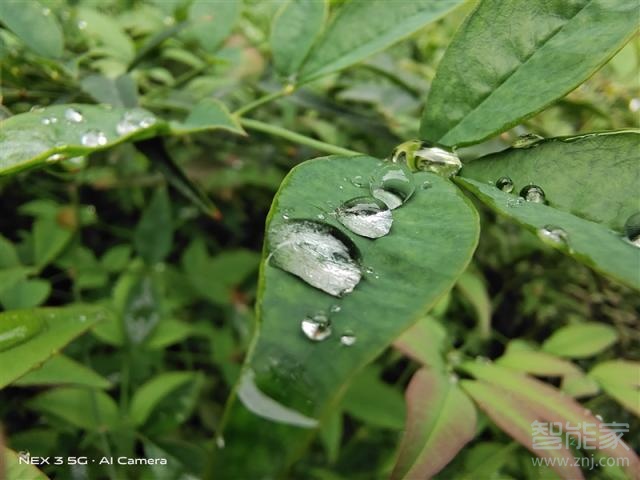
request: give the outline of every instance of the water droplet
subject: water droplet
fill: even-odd
[[[340,305],[335,304],[330,307],[330,312],[333,313],[337,313],[341,311],[341,309]]]
[[[625,238],[627,242],[636,247],[640,247],[640,212],[636,212],[629,217],[625,223],[624,228]]]
[[[44,125],[48,125],[57,123],[58,121],[57,117],[53,116],[48,116],[50,117],[46,117],[42,118],[41,123]]]
[[[520,206],[524,204],[525,202],[523,198],[518,197],[516,198],[509,198],[507,201],[507,207],[512,208]]]
[[[348,347],[353,345],[356,343],[357,339],[354,333],[350,331],[348,331],[341,335],[340,339],[340,343],[344,346],[348,346]]]
[[[172,16],[166,16],[165,18],[164,16],[163,22],[166,26],[170,26],[174,24],[175,22],[175,18]]]
[[[46,162],[51,163],[59,161],[64,159],[65,157],[65,155],[61,153],[55,153],[51,155],[46,159]]]
[[[457,384],[459,380],[459,377],[455,374],[450,374],[449,377],[449,383],[453,384]]]
[[[352,291],[361,279],[362,273],[356,259],[359,255],[357,248],[347,236],[337,229],[325,223],[307,220],[296,220],[277,225],[268,232],[268,237],[271,252],[268,258],[269,262],[279,268],[297,276],[309,284],[334,296],[341,296]]]
[[[370,197],[358,197],[347,201],[336,210],[337,220],[354,233],[369,238],[378,238],[388,234],[390,230],[393,220],[391,211],[383,201]]]
[[[640,98],[632,98],[629,102],[629,110],[634,113],[640,110]]]
[[[116,130],[119,135],[125,135],[130,134],[138,130],[147,128],[151,126],[156,122],[156,118],[144,110],[140,109],[133,109],[125,112],[123,116],[116,126]]]
[[[224,449],[226,445],[226,443],[224,437],[221,435],[216,435],[215,440],[215,441],[217,448],[222,449]]]
[[[359,188],[364,187],[366,186],[366,182],[362,176],[361,175],[357,175],[350,179],[350,180],[353,185]]]
[[[86,21],[84,20],[80,20],[77,22],[77,26],[79,30],[83,30],[87,28],[88,25]]]
[[[420,187],[422,190],[426,190],[432,188],[432,186],[433,186],[431,182],[427,180],[422,183]]]
[[[522,188],[520,192],[521,197],[528,202],[537,203],[545,203],[545,194],[541,187],[531,184]]]
[[[46,7],[42,9],[42,14],[45,16],[49,16],[51,13],[51,9]]]
[[[94,147],[106,145],[109,142],[104,132],[95,129],[91,129],[86,132],[82,135],[81,140],[82,145],[89,147]]]
[[[409,161],[409,165],[413,171],[426,171],[435,173],[442,176],[449,177],[456,175],[462,166],[460,159],[455,153],[438,146],[432,145],[426,142],[422,142],[421,148],[415,151],[413,162]]]
[[[537,231],[537,235],[543,242],[556,247],[562,247],[568,245],[568,235],[566,231],[560,227],[552,225],[547,225]]]
[[[325,215],[321,213],[319,214],[317,214],[316,217],[321,220],[324,220],[325,219]]]
[[[394,209],[400,206],[408,200],[415,191],[415,186],[413,176],[406,166],[391,163],[384,165],[375,171],[371,179],[370,185],[371,195],[375,198],[385,203],[390,209]]]
[[[367,267],[364,269],[365,273],[370,274],[374,274],[375,272],[375,270],[371,267]]]
[[[0,325],[0,352],[4,351],[23,343],[27,341],[39,333],[44,328],[44,321],[38,316],[34,315],[27,317],[9,312],[6,312],[4,317]]]
[[[313,341],[322,341],[329,337],[332,332],[330,320],[323,312],[319,312],[311,316],[305,317],[301,323],[301,328],[306,337]]]
[[[292,213],[292,209],[288,208],[284,208],[282,212],[282,218],[285,220],[289,220],[291,217]]]
[[[514,184],[511,178],[507,176],[502,176],[495,182],[495,186],[502,191],[506,193],[510,193],[512,192],[514,188]]]
[[[67,108],[64,113],[65,119],[73,123],[80,123],[82,122],[84,118],[81,112],[73,108]]]
[[[513,142],[512,147],[513,148],[523,149],[535,147],[541,141],[545,138],[541,136],[534,133],[528,133],[520,136]]]

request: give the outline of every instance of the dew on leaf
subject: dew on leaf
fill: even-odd
[[[345,346],[351,346],[355,344],[357,340],[357,338],[353,332],[349,331],[348,331],[344,333],[343,333],[340,338],[340,343]]]
[[[4,351],[21,344],[29,340],[39,333],[44,328],[44,323],[40,317],[34,316],[27,317],[15,315],[7,312],[0,325],[0,352]]]
[[[370,186],[371,195],[375,198],[382,201],[391,209],[397,208],[403,204],[411,197],[415,190],[415,185],[412,173],[404,166],[400,164],[388,163],[383,165],[374,172],[371,179]]]
[[[72,108],[67,108],[64,113],[65,119],[72,123],[81,123],[84,119],[84,118],[81,112],[76,109]]]
[[[624,232],[625,238],[627,242],[636,247],[640,247],[640,212],[636,212],[629,217],[625,223],[624,228]]]
[[[422,190],[426,190],[432,187],[433,186],[431,182],[427,180],[422,183],[420,187]]]
[[[277,225],[268,232],[268,238],[271,251],[268,258],[269,263],[300,278],[312,286],[332,295],[339,297],[352,291],[361,279],[362,273],[357,261],[358,250],[349,238],[337,229],[327,224],[309,220],[294,220]]]
[[[514,184],[511,178],[507,176],[502,176],[495,182],[495,186],[502,191],[506,193],[510,193],[512,192],[514,188]]]
[[[364,187],[366,186],[366,182],[362,176],[360,175],[356,175],[350,179],[351,183],[355,186],[359,188]]]
[[[520,197],[521,197],[528,202],[537,203],[545,203],[545,194],[541,187],[531,184],[522,188],[520,192]]]
[[[330,307],[330,312],[333,313],[337,313],[341,311],[341,307],[339,305],[335,304]]]
[[[542,228],[538,229],[537,234],[538,236],[543,242],[555,247],[567,247],[569,238],[567,232],[560,227],[552,225],[547,225]]]
[[[351,231],[359,235],[370,238],[378,238],[388,234],[391,228],[393,220],[391,211],[383,201],[370,197],[358,197],[347,201],[337,209],[336,214],[337,220]]]
[[[318,312],[313,315],[304,318],[301,323],[301,327],[302,331],[307,338],[313,341],[322,341],[329,337],[332,334],[331,323],[327,315],[322,312]]]
[[[153,125],[156,121],[155,117],[141,109],[133,109],[125,112],[116,126],[116,130],[119,135],[128,135],[138,130],[147,128]]]
[[[81,140],[82,145],[89,147],[96,147],[105,145],[109,142],[104,132],[96,129],[90,129],[82,135]]]
[[[524,135],[519,136],[512,144],[512,148],[523,149],[535,147],[541,141],[545,139],[541,136],[534,133],[529,133]]]
[[[410,168],[415,171],[425,171],[435,173],[441,176],[450,177],[456,175],[462,166],[461,162],[457,154],[444,148],[430,144],[426,142],[422,142],[421,147],[414,154],[413,162],[409,161]]]
[[[41,123],[44,125],[48,125],[57,123],[58,121],[57,117],[53,116],[50,116],[42,118]]]

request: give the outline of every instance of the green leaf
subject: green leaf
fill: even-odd
[[[119,414],[117,405],[111,397],[101,390],[88,389],[77,387],[61,387],[46,391],[32,399],[28,403],[29,407],[40,412],[54,416],[78,428],[94,431],[101,431],[113,429],[119,422]]]
[[[571,256],[600,272],[608,275],[636,289],[640,289],[640,271],[636,268],[640,261],[640,250],[624,240],[621,235],[613,232],[604,226],[542,204],[525,201],[519,197],[503,192],[492,185],[461,177],[456,177],[456,182],[467,188],[484,203],[497,212],[512,218],[518,223],[535,233],[547,226],[559,227],[567,233],[567,243],[562,242],[555,244],[562,252]]]
[[[51,285],[48,280],[36,279],[23,279],[18,281],[11,286],[0,290],[0,302],[6,310],[25,309],[35,307],[44,303],[51,293]]]
[[[430,478],[448,464],[465,445],[474,438],[476,431],[476,409],[467,395],[445,374],[424,368],[414,375],[406,390],[407,414],[406,429],[400,444],[398,458],[391,477],[393,479]]]
[[[61,355],[56,355],[37,368],[28,373],[13,383],[13,385],[22,386],[61,385],[74,385],[102,389],[106,389],[110,387],[111,383],[99,374],[67,356]]]
[[[20,262],[16,249],[13,243],[0,234],[0,268],[3,269],[13,267],[20,267]]]
[[[56,218],[39,217],[35,222],[33,226],[33,245],[34,253],[33,258],[36,266],[41,269],[53,261],[64,249],[73,237],[73,230],[63,227]]]
[[[275,67],[282,76],[289,76],[297,72],[309,52],[326,21],[327,7],[325,0],[288,0],[281,7],[272,23],[270,37],[270,43]]]
[[[206,51],[210,52],[215,52],[223,41],[232,31],[240,15],[241,6],[241,2],[237,0],[214,1],[208,0],[195,0],[190,4],[188,15],[191,25],[185,30],[185,34],[189,37],[195,38]]]
[[[444,351],[446,346],[447,334],[443,326],[435,319],[427,316],[417,322],[399,337],[394,341],[393,345],[404,354],[410,358],[428,367],[442,371],[446,371],[446,365],[444,359]]]
[[[17,266],[13,267],[0,269],[0,296],[2,292],[12,287],[27,277],[31,269],[26,267]]]
[[[0,122],[0,176],[13,173],[36,166],[42,166],[49,162],[56,162],[65,158],[85,155],[114,146],[130,139],[154,135],[161,125],[150,112],[140,109],[135,110],[138,116],[147,120],[144,126],[139,124],[137,129],[120,134],[117,127],[118,123],[122,121],[127,110],[120,108],[106,108],[102,106],[73,104],[52,106],[43,109],[14,116]],[[68,121],[67,116],[77,120],[81,118],[70,112],[77,111],[82,117],[82,121]]]
[[[481,158],[464,165],[460,175],[485,183],[493,182],[506,175],[513,181],[515,194],[529,184],[539,185],[544,190],[546,198],[550,205],[591,221],[604,224],[621,232],[627,219],[640,209],[637,199],[631,194],[640,182],[640,131],[613,131],[570,137],[554,138],[535,143],[533,148],[513,148]]]
[[[47,308],[11,311],[0,313],[0,326],[5,322],[31,322],[35,319],[43,324],[42,330],[25,342],[0,352],[0,363],[2,367],[0,371],[0,388],[4,387],[40,365],[49,358],[58,352],[75,338],[109,315],[108,311],[100,307],[82,306],[61,308]]]
[[[148,419],[158,404],[165,398],[174,394],[175,390],[187,383],[194,381],[197,375],[195,372],[165,372],[156,376],[151,380],[138,388],[133,396],[130,408],[129,415],[136,426],[142,426]]]
[[[19,454],[12,450],[5,447],[0,453],[3,458],[0,458],[0,467],[4,466],[3,477],[6,480],[48,480],[48,477],[34,466],[27,463],[20,462]]]
[[[62,55],[64,46],[63,33],[59,23],[51,9],[45,7],[36,0],[26,2],[21,0],[6,0],[0,3],[0,21],[11,30],[31,49],[39,55],[56,59]]]
[[[455,7],[461,4],[462,0],[441,0],[437,2],[430,0],[419,0],[396,2],[385,0],[352,0],[343,5],[313,47],[301,69],[299,83],[305,83],[355,64],[412,34],[428,23],[432,22],[443,16]]]
[[[98,74],[94,74],[86,77],[81,80],[81,87],[86,92],[95,100],[100,103],[108,104],[117,107],[133,108],[137,106],[137,85],[131,75],[125,74],[119,76],[115,78],[111,78]]]
[[[478,235],[478,215],[463,194],[444,178],[422,171],[414,176],[417,185],[429,180],[433,186],[428,189],[418,189],[405,205],[393,211],[394,221],[390,235],[373,240],[357,236],[345,230],[329,212],[343,202],[369,192],[352,184],[348,179],[359,175],[368,179],[380,165],[379,159],[363,156],[345,157],[333,156],[312,160],[294,168],[284,180],[274,200],[267,222],[267,233],[294,219],[317,219],[319,214],[359,249],[362,265],[370,268],[354,291],[341,298],[336,298],[312,287],[298,278],[272,265],[267,261],[270,251],[268,241],[263,254],[257,306],[260,330],[248,367],[255,375],[255,384],[269,398],[309,419],[318,419],[329,413],[354,374],[378,355],[397,337],[425,314],[452,285],[466,267],[475,248]],[[252,449],[266,449],[274,473],[293,460],[294,451],[309,438],[310,431],[267,421],[249,413],[241,404],[236,403],[231,407],[229,427],[224,434],[228,447],[216,453],[215,467],[227,477],[263,475],[267,472],[239,471],[234,458],[248,452],[230,446],[246,444],[251,437]],[[301,331],[301,320],[319,311],[327,312],[334,325],[334,334],[323,342],[311,342]],[[343,345],[339,337],[350,330],[355,334],[356,342],[350,346]],[[266,434],[256,439],[256,428]],[[340,312],[331,312],[331,306],[340,306]]]
[[[605,392],[616,400],[624,407],[639,417],[640,417],[640,363],[621,360],[613,360],[598,364],[589,372],[588,376],[599,384]]]
[[[124,32],[116,20],[91,8],[83,7],[79,7],[76,14],[78,24],[83,26],[81,32],[98,46],[104,48],[104,51],[117,60],[124,66],[131,62],[134,57],[135,49],[132,41]]]
[[[530,350],[511,348],[509,344],[505,353],[496,362],[497,364],[517,370],[540,376],[554,376],[577,375],[581,373],[580,369],[572,363],[565,360],[561,359],[550,353],[541,352]]]
[[[165,188],[158,188],[145,209],[135,231],[133,242],[135,248],[148,265],[153,265],[164,260],[171,250],[173,242],[173,231],[174,229],[172,217],[171,206],[167,192]]]
[[[543,419],[540,415],[526,400],[522,401],[520,397],[514,398],[501,388],[483,382],[464,380],[460,382],[464,391],[471,396],[478,405],[498,426],[515,440],[534,454],[542,458],[549,459],[549,464],[562,478],[571,479],[580,479],[584,478],[578,466],[574,465],[574,454],[562,444],[559,449],[544,449],[534,448],[532,434],[532,423]]]
[[[140,274],[135,277],[127,293],[122,315],[123,327],[120,331],[124,333],[129,342],[135,345],[143,344],[154,332],[161,319],[162,312],[161,305],[162,299],[159,282],[155,276],[151,274]]]
[[[615,328],[609,325],[592,322],[570,325],[561,328],[554,332],[554,334],[543,343],[542,350],[549,353],[564,357],[573,358],[584,358],[593,356],[608,348],[618,340],[618,334]]]
[[[459,277],[456,286],[467,300],[471,303],[477,315],[478,327],[480,334],[484,339],[489,337],[491,329],[491,316],[492,312],[491,301],[483,278],[477,273],[468,270]]]
[[[242,135],[247,135],[238,121],[228,110],[224,104],[217,100],[212,98],[205,98],[197,103],[190,111],[184,121],[180,122],[174,121],[170,123],[171,131],[175,134],[194,133],[206,131],[218,128]]]
[[[476,143],[508,129],[541,110],[568,93],[589,77],[605,63],[624,45],[637,29],[637,4],[623,0],[578,0],[570,2],[551,2],[540,0],[482,0],[465,22],[451,42],[444,57],[440,63],[428,97],[420,129],[422,138],[447,145],[460,145]]]

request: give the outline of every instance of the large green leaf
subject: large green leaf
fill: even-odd
[[[483,0],[467,19],[454,38],[440,64],[429,94],[420,129],[422,138],[448,145],[457,145],[475,143],[510,128],[571,91],[597,70],[623,46],[637,28],[637,2],[624,0],[577,0],[569,2],[542,0]]]
[[[569,325],[556,330],[542,345],[542,350],[555,355],[571,358],[582,358],[594,356],[614,344],[618,339],[618,334],[616,329],[609,325],[592,322]]]
[[[9,322],[17,326],[24,324],[28,330],[34,330],[31,324],[38,323],[38,328],[34,335],[22,343],[16,345],[0,352],[0,389],[40,365],[74,339],[99,321],[107,317],[108,312],[101,307],[81,306],[64,308],[47,308],[11,311],[0,313],[0,327]]]
[[[327,6],[325,0],[288,0],[283,5],[274,19],[271,26],[270,43],[273,54],[274,65],[281,75],[286,76],[293,74],[298,70],[307,55],[323,26],[327,16]]]
[[[188,17],[191,23],[184,33],[189,37],[195,38],[203,48],[210,52],[215,52],[221,43],[231,32],[240,14],[241,6],[241,0],[235,0],[215,1],[207,0],[195,0],[189,5]]]
[[[360,176],[366,179],[379,167],[381,161],[367,156],[344,157],[332,156],[309,161],[293,169],[284,181],[273,203],[267,222],[268,233],[281,228],[293,219],[323,219],[351,240],[359,252],[365,275],[353,292],[341,298],[336,298],[310,286],[298,278],[272,265],[267,261],[270,245],[266,244],[261,271],[258,302],[259,332],[247,366],[258,388],[285,409],[298,415],[296,423],[310,425],[329,414],[351,378],[430,308],[453,285],[468,263],[477,241],[478,231],[477,214],[462,194],[446,179],[423,171],[415,175],[416,184],[431,182],[431,189],[418,188],[407,204],[393,211],[394,222],[389,235],[372,240],[345,231],[330,212],[342,202],[367,194],[368,190],[349,180]],[[230,407],[228,428],[225,432],[227,447],[216,455],[214,468],[228,476],[264,476],[267,471],[278,472],[295,459],[310,438],[312,432],[289,425],[273,423],[252,414],[237,402]],[[301,331],[301,320],[318,311],[326,311],[333,323],[334,334],[322,342],[311,342]],[[357,340],[350,346],[342,344],[341,335],[351,331]],[[250,465],[242,461],[248,454],[254,459]],[[242,474],[234,469],[243,466]]]
[[[457,176],[456,181],[471,191],[484,203],[496,211],[513,219],[528,229],[538,232],[548,226],[561,228],[566,234],[566,241],[552,242],[560,250],[600,272],[608,275],[636,289],[640,289],[640,249],[625,241],[621,235],[610,230],[604,226],[540,203],[528,202],[517,196],[503,192],[493,185]]]
[[[398,458],[391,477],[393,479],[430,478],[444,467],[476,433],[476,410],[470,399],[457,385],[455,377],[451,378],[446,374],[423,368],[414,375],[405,393],[407,405],[407,420],[405,433],[400,444]]]
[[[62,56],[64,39],[61,27],[51,9],[44,6],[35,0],[28,1],[16,0],[6,0],[0,3],[0,21],[11,30],[30,48],[36,53],[43,56],[55,58]]]
[[[418,0],[391,2],[387,0],[353,0],[343,5],[310,52],[300,71],[300,82],[307,82],[350,66],[412,34],[426,24],[439,18],[461,3],[463,0]]]
[[[461,175],[483,182],[494,182],[505,175],[513,181],[515,192],[532,183],[543,188],[550,205],[589,220],[607,225],[615,230],[621,230],[628,217],[640,210],[640,203],[633,193],[640,184],[640,131],[615,131],[571,137],[554,138],[535,143],[533,148],[514,148],[490,155],[466,164],[461,171]]]
[[[89,368],[67,356],[61,355],[55,355],[41,366],[28,373],[13,383],[13,385],[23,386],[60,385],[73,385],[103,389],[109,388],[111,384],[108,380]]]

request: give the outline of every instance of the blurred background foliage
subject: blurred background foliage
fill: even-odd
[[[79,302],[112,303],[141,335],[139,349],[123,350],[124,336],[115,322],[105,322],[64,349],[65,356],[91,369],[89,373],[63,365],[64,386],[50,391],[38,378],[0,390],[0,413],[10,448],[46,455],[129,455],[166,456],[174,460],[171,467],[44,467],[45,472],[59,478],[188,478],[197,475],[206,460],[205,452],[239,371],[251,330],[264,221],[274,194],[285,174],[295,165],[318,154],[314,149],[256,132],[244,137],[218,132],[167,138],[166,147],[172,156],[215,202],[220,214],[211,219],[170,188],[150,160],[127,143],[101,153],[0,180],[0,268],[25,267],[26,275],[0,286],[0,303],[4,310]],[[212,32],[187,23],[191,10],[187,0],[82,0],[78,1],[46,0],[41,5],[62,24],[65,51],[52,60],[25,46],[9,29],[0,28],[1,94],[0,115],[5,118],[41,106],[73,102],[141,106],[165,118],[179,118],[202,98],[218,98],[232,111],[282,87],[283,82],[272,68],[268,44],[269,26],[280,3],[273,1],[246,0],[238,11],[227,11],[229,32]],[[481,214],[483,233],[468,282],[462,283],[431,313],[445,327],[450,356],[463,355],[499,358],[513,339],[540,345],[562,326],[593,322],[610,326],[614,340],[591,356],[574,361],[585,370],[608,359],[640,360],[640,296],[547,247],[534,236],[475,202]],[[465,5],[403,42],[346,71],[330,75],[252,113],[252,117],[337,145],[384,158],[401,141],[416,137],[422,107],[438,62],[470,6]],[[418,365],[391,348],[361,374],[292,476],[331,480],[384,478],[390,471],[404,422],[403,389]],[[498,138],[462,151],[466,159],[504,148],[523,132],[550,136],[640,126],[640,40],[636,37],[595,75],[561,101]],[[528,452],[483,418],[476,438],[438,478],[462,478],[491,456],[486,478],[540,478],[540,469],[533,469]],[[590,392],[583,405],[607,419],[630,423],[632,433],[640,431],[639,420],[601,392]],[[84,413],[97,402],[110,414],[94,425]],[[479,334],[478,321],[491,322],[489,335]],[[164,260],[149,270],[142,260],[149,257]],[[89,386],[99,393],[88,399],[81,388]],[[639,437],[624,437],[638,451]]]

